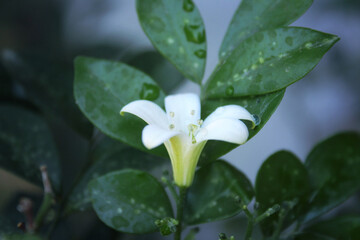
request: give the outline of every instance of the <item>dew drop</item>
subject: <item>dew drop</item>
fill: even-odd
[[[122,214],[123,211],[122,208],[118,208],[117,211],[118,214]]]
[[[197,57],[202,59],[206,57],[206,51],[202,49],[198,49],[200,50],[196,50],[194,53]]]
[[[167,37],[167,43],[169,44],[173,44],[175,42],[173,38],[169,37],[168,39]]]
[[[258,67],[257,66],[256,64],[252,64],[251,69],[254,70]]]
[[[155,85],[147,83],[144,83],[140,92],[140,99],[150,100],[156,100],[159,96],[160,92],[159,88]]]
[[[186,24],[184,27],[184,31],[187,41],[199,44],[204,43],[206,38],[205,33],[205,29],[199,25],[192,25]]]
[[[259,116],[255,114],[252,115],[254,122],[255,126],[258,126],[261,122],[261,120]]]
[[[193,2],[191,1],[193,0],[184,0],[183,5],[183,10],[187,12],[191,12],[194,10],[194,6],[195,7]]]
[[[199,63],[195,62],[196,63],[193,63],[194,68],[198,68],[199,67]]]
[[[155,18],[151,18],[149,22],[150,26],[155,30],[159,31],[163,31],[165,27],[165,25],[163,21],[159,18],[157,17],[153,17]]]
[[[226,96],[233,96],[234,92],[234,87],[232,86],[230,86],[226,88],[225,92]]]
[[[290,46],[294,45],[293,44],[293,38],[291,37],[286,37],[285,40],[286,44]]]
[[[272,43],[273,46],[276,46],[277,44],[274,40]]]
[[[305,47],[308,49],[312,48],[313,44],[310,42],[309,42],[305,44]]]
[[[275,30],[270,30],[269,32],[269,36],[273,38],[274,38],[278,35],[277,34]]]
[[[259,63],[262,64],[264,63],[264,58],[262,57],[259,58]]]

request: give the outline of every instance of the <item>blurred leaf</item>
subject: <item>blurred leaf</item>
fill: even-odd
[[[280,103],[284,95],[285,90],[281,90],[270,94],[237,98],[226,99],[222,98],[220,99],[216,99],[206,100],[202,102],[202,119],[204,119],[210,114],[218,107],[233,104],[242,106],[246,108],[250,113],[258,116],[261,122],[257,127],[253,129],[249,129],[249,139],[256,135],[262,128],[269,119],[276,109]],[[204,164],[210,161],[215,160],[229,152],[240,145],[217,141],[208,141],[201,155],[200,164]]]
[[[156,0],[150,1],[136,0],[137,11],[141,26],[154,46],[163,55],[173,63],[178,70],[188,78],[196,83],[201,84],[205,68],[206,58],[206,41],[205,28],[199,12],[192,0],[186,0],[182,1],[174,0]]]
[[[57,1],[41,0],[32,1],[14,0],[7,0],[3,1],[0,1],[0,27],[1,31],[0,40],[0,49],[4,47],[17,49],[18,50],[32,49],[38,52],[49,54],[53,54],[60,52],[59,47],[62,40],[61,15],[61,9]]]
[[[307,171],[305,167],[297,157],[291,153],[286,151],[279,151],[269,157],[261,166],[257,174],[255,188],[256,196],[256,200],[259,204],[259,212],[262,213],[275,204],[283,205],[286,215],[287,224],[283,225],[283,228],[290,225],[291,222],[295,221],[307,204],[310,191],[310,186]],[[272,234],[279,220],[279,214],[277,213],[261,222],[261,227],[264,234],[268,236]],[[295,203],[294,207],[290,206]]]
[[[9,235],[5,235],[1,236],[0,234],[0,236],[2,240],[42,240],[42,238],[38,236],[30,234],[11,234]]]
[[[89,185],[93,202],[93,208],[101,220],[110,227],[118,231],[133,233],[143,233],[152,232],[157,230],[155,223],[156,220],[173,216],[171,204],[165,191],[161,184],[153,177],[147,173],[137,170],[128,169],[110,173],[91,181]]]
[[[2,51],[2,60],[13,79],[20,83],[25,89],[27,98],[40,108],[45,113],[54,119],[62,119],[75,130],[84,136],[89,138],[92,134],[93,127],[90,123],[79,110],[75,103],[73,92],[73,74],[72,65],[60,60],[55,60],[35,54],[19,55],[10,50]]]
[[[304,232],[307,232],[315,234],[321,235],[335,239],[345,239],[354,240],[359,239],[360,235],[360,216],[343,216],[341,217],[335,218],[328,220],[319,222],[304,229]]]
[[[302,233],[298,235],[297,235],[294,237],[290,237],[289,240],[338,240],[336,239],[325,236],[313,233]]]
[[[90,160],[88,166],[80,180],[76,185],[70,196],[68,203],[68,211],[80,210],[81,211],[88,210],[91,206],[91,196],[87,186],[90,181],[109,172],[126,168],[131,168],[145,171],[149,171],[170,161],[166,159],[153,156],[127,146],[119,142],[106,137],[104,137],[95,147],[91,153]]]
[[[1,100],[9,98],[11,98],[13,94],[13,84],[4,67],[0,61],[0,98]]]
[[[17,233],[21,233],[21,230],[17,228],[16,224],[12,223],[12,222],[9,218],[9,216],[5,215],[1,214],[3,215],[0,215],[0,239],[3,239],[4,235],[8,235]]]
[[[312,4],[313,0],[277,0],[273,1],[265,0],[243,0],[236,11],[228,28],[219,52],[220,58],[223,58],[238,46],[244,40],[257,32],[267,29],[271,29],[287,25],[291,23],[301,16]]]
[[[5,169],[10,171],[42,187],[42,182],[39,167],[46,164],[53,187],[58,190],[60,186],[60,168],[58,154],[49,129],[47,125],[43,119],[35,114],[19,107],[8,105],[2,105],[0,108],[0,166]]]
[[[208,98],[231,97],[235,97],[264,94],[282,89],[302,78],[316,66],[323,56],[339,38],[336,36],[305,28],[287,27],[267,31],[259,32],[240,43],[236,49],[229,56],[229,57],[216,68],[204,87],[204,97]]]
[[[130,114],[121,117],[119,113],[123,106],[132,101],[140,99],[144,99],[154,101],[159,105],[163,104],[164,93],[149,76],[123,63],[98,59],[82,57],[77,57],[75,61],[75,78],[74,93],[77,105],[89,120],[104,133],[111,137],[126,143],[134,147],[147,151],[141,141],[141,130],[145,125],[144,121]],[[164,150],[164,148],[155,150]]]
[[[311,151],[306,160],[305,165],[308,170],[311,181],[315,190],[309,207],[308,212],[304,218],[307,221],[325,213],[343,202],[360,189],[360,134],[353,132],[344,132],[331,137],[320,143]]]
[[[240,212],[241,208],[237,198],[240,198],[245,204],[249,204],[254,195],[254,191],[250,181],[248,179],[244,174],[229,164],[223,161],[216,161],[203,167],[196,173],[194,181],[192,185],[189,189],[185,212],[184,214],[185,222],[191,225],[225,219],[233,216]]]
[[[169,93],[181,83],[184,79],[178,70],[161,55],[155,51],[144,51],[132,56],[128,59],[124,59],[128,64],[139,69],[143,71],[155,80],[163,90],[167,93]]]

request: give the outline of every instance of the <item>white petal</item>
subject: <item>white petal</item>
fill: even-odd
[[[196,137],[197,142],[208,140],[218,140],[237,144],[241,144],[245,143],[248,137],[249,133],[247,128],[245,124],[239,120],[230,118],[221,118],[223,119],[218,119],[211,122],[205,127],[202,127],[197,134]]]
[[[173,124],[176,130],[182,131],[187,134],[188,130],[188,125],[193,124],[197,125],[198,120],[200,119],[201,112],[200,99],[196,94],[188,93],[186,94],[180,94],[167,96],[165,99],[165,105],[167,116],[168,114],[169,123]]]
[[[120,112],[120,114],[127,112],[137,116],[138,117],[142,119],[149,124],[152,124],[160,126],[167,128],[169,124],[168,123],[166,115],[162,108],[161,108],[156,104],[150,101],[146,100],[137,100],[132,102],[131,102],[123,107]]]
[[[222,118],[229,118],[238,119],[249,120],[255,123],[255,120],[253,116],[244,108],[240,106],[236,105],[228,105],[220,107],[219,107],[206,118],[201,126],[205,127],[212,122]]]
[[[181,133],[180,132],[168,130],[165,130],[164,128],[154,125],[148,125],[143,129],[142,134],[142,139],[143,143],[146,148],[151,149],[156,147],[160,145],[172,137],[177,135]]]

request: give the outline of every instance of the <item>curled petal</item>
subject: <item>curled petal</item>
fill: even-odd
[[[137,116],[138,117],[142,119],[149,124],[151,124],[164,127],[165,129],[168,125],[168,123],[166,115],[163,109],[161,108],[156,104],[150,101],[146,100],[138,100],[131,102],[123,107],[120,112],[121,116],[125,112],[127,112]]]
[[[152,149],[160,145],[172,137],[177,135],[181,133],[176,131],[167,130],[161,127],[154,125],[148,125],[143,129],[142,134],[142,141],[145,147],[149,149]]]
[[[180,94],[167,96],[165,99],[165,106],[168,117],[170,123],[174,125],[174,129],[179,130],[184,132],[188,132],[188,128],[189,124],[194,124],[195,126],[200,118],[201,112],[200,99],[196,94],[188,93],[186,94]]]
[[[197,134],[196,137],[197,142],[200,142],[208,140],[216,140],[228,142],[237,144],[241,144],[245,143],[248,137],[249,133],[247,128],[245,124],[239,120],[231,118],[222,118],[210,122],[206,126],[201,128]]]
[[[229,118],[236,119],[249,120],[255,123],[255,120],[253,116],[243,107],[236,105],[228,105],[220,107],[219,107],[207,117],[204,121],[202,126],[205,127],[214,121],[224,118]]]

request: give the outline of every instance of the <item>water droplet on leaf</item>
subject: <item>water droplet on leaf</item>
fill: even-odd
[[[183,5],[183,10],[187,12],[191,12],[194,10],[194,6],[195,7],[193,2],[191,1],[193,0],[184,0]]]
[[[205,33],[205,29],[199,25],[192,25],[186,24],[184,27],[184,31],[187,41],[199,44],[204,43],[206,38]]]
[[[234,87],[232,86],[230,86],[226,88],[225,92],[226,96],[233,96],[234,92]]]
[[[156,100],[159,96],[160,92],[159,88],[155,85],[146,83],[144,83],[140,92],[140,99],[151,100],[149,101]]]
[[[261,122],[261,120],[259,116],[255,114],[251,115],[253,116],[255,126],[258,126]]]
[[[206,57],[206,51],[202,49],[198,49],[200,50],[196,50],[194,53],[197,57],[202,59]]]

